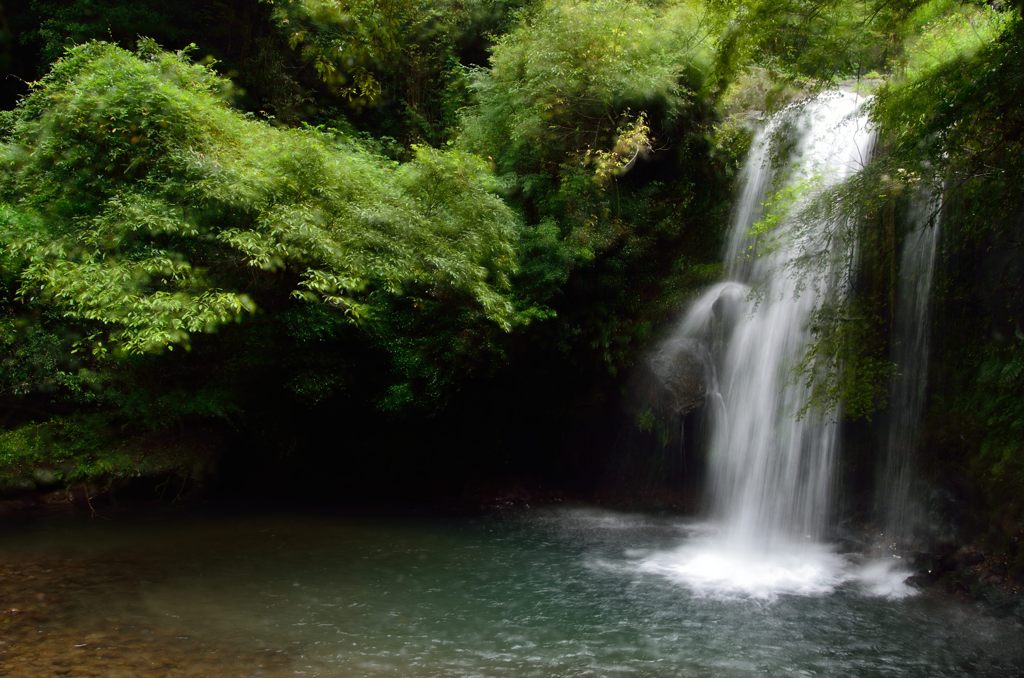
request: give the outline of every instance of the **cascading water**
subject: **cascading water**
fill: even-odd
[[[722,593],[771,597],[778,593],[822,593],[849,579],[870,576],[852,574],[847,561],[820,542],[829,512],[833,462],[838,444],[835,419],[803,408],[810,397],[806,384],[795,376],[795,369],[810,347],[813,312],[846,294],[846,270],[854,251],[841,251],[840,224],[824,218],[807,220],[802,207],[866,165],[873,141],[864,106],[866,99],[849,92],[830,92],[781,112],[756,136],[742,174],[742,188],[734,216],[725,263],[729,279],[712,287],[690,307],[673,336],[662,345],[661,353],[700,345],[714,376],[708,380],[706,412],[709,419],[711,527],[674,552],[649,557],[642,568],[675,578],[699,593]],[[772,216],[765,218],[764,202],[769,195],[777,196]],[[787,153],[779,153],[778,140],[787,142]],[[880,592],[893,593],[886,583]],[[661,355],[654,361],[673,362]]]
[[[891,548],[897,550],[911,541],[920,529],[923,519],[920,498],[912,491],[915,477],[913,459],[920,437],[921,418],[925,407],[929,354],[930,300],[941,213],[941,199],[929,193],[916,198],[911,205],[907,221],[913,226],[904,241],[900,261],[892,355],[897,371],[892,381],[884,460],[878,481],[878,513],[883,525],[885,542]]]
[[[811,413],[798,416],[810,393],[792,372],[809,347],[811,314],[830,298],[843,294],[842,276],[833,264],[796,269],[797,258],[820,251],[817,256],[842,260],[827,248],[835,224],[822,220],[807,229],[794,216],[812,195],[844,179],[865,165],[873,138],[862,110],[864,99],[850,93],[831,93],[778,116],[755,140],[744,174],[745,185],[732,228],[726,264],[730,277],[739,278],[748,290],[735,283],[713,288],[690,309],[682,324],[682,332],[705,336],[718,323],[717,374],[724,408],[711,408],[712,501],[714,514],[723,522],[729,538],[741,544],[766,544],[795,537],[820,537],[828,511],[832,462],[836,445],[836,426],[831,419]],[[767,243],[749,235],[769,189],[781,190],[802,184],[811,186],[781,218]],[[774,140],[784,125],[795,127],[796,143],[785,166],[773,172],[770,166]],[[775,175],[782,175],[785,186],[771,186]]]

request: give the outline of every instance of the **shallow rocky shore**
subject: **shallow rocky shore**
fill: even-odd
[[[974,545],[955,547],[948,545],[927,553],[916,554],[912,561],[916,572],[907,582],[919,588],[935,588],[965,600],[977,601],[999,617],[1013,617],[1020,624],[1024,625],[1024,583],[1014,576],[1005,557],[987,552]]]
[[[291,675],[286,654],[212,644],[189,634],[187,630],[156,629],[92,604],[92,609],[85,609],[81,595],[87,591],[89,600],[103,599],[104,590],[123,591],[126,585],[162,575],[151,564],[131,560],[94,562],[69,556],[61,559],[3,556],[0,560],[0,675],[16,678],[37,678],[55,676],[130,678],[147,675],[200,677],[263,676]]]

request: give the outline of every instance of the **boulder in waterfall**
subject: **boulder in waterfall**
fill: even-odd
[[[685,415],[701,406],[704,402],[707,392],[707,364],[700,343],[686,339],[678,339],[661,346],[658,351],[639,366],[634,387],[634,402],[642,409],[648,409],[661,416]]]

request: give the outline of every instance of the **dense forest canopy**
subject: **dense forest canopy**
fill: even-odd
[[[0,120],[0,475],[11,490],[41,481],[107,483],[123,475],[172,470],[188,475],[223,448],[284,463],[347,465],[374,455],[404,463],[417,454],[398,430],[451,431],[448,463],[458,467],[485,456],[498,465],[554,468],[587,461],[554,432],[607,417],[652,336],[698,287],[716,278],[734,177],[759,116],[837,84],[875,94],[870,111],[880,136],[873,164],[816,208],[841,211],[865,250],[849,309],[821,309],[816,348],[802,365],[820,406],[845,402],[847,418],[870,418],[884,403],[893,272],[902,201],[921,185],[933,185],[945,195],[937,388],[930,409],[936,473],[1022,513],[1016,491],[1024,484],[1024,358],[1020,250],[1024,228],[1024,99],[1021,2],[936,0],[215,0],[206,2],[37,0],[0,7],[0,69],[4,74]],[[633,423],[648,432],[659,428],[647,411]]]

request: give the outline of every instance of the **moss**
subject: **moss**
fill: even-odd
[[[86,414],[53,419],[39,423],[33,423],[0,433],[0,495],[81,484],[104,487],[123,480],[174,475],[184,478],[203,478],[209,474],[216,456],[211,448],[215,437],[208,438],[196,432],[183,436],[166,432],[117,440],[118,427],[107,416]]]

